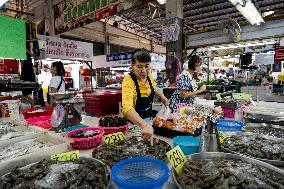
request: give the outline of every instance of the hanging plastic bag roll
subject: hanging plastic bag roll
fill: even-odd
[[[167,106],[162,105],[162,107],[157,114],[156,117],[166,120],[168,119],[171,113],[171,111],[169,107]]]

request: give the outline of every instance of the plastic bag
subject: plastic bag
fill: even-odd
[[[167,107],[163,105],[162,106],[162,107],[158,113],[157,113],[156,117],[166,120],[168,119],[171,113],[171,111],[169,107],[167,105]]]

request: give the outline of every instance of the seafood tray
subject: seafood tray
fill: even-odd
[[[69,142],[65,139],[61,137],[54,135],[46,133],[38,134],[31,135],[25,140],[21,140],[21,137],[5,141],[0,144],[0,174],[7,171],[11,171],[15,167],[19,167],[39,161],[45,157],[52,155],[52,154],[61,153],[69,150]]]
[[[273,165],[279,167],[284,167],[284,140],[282,139],[272,137],[265,135],[258,134],[252,133],[243,133],[245,134],[238,135],[234,135],[227,138],[222,145],[221,148],[222,151],[250,157],[254,158]]]
[[[243,112],[247,113],[246,114],[245,118],[246,120],[246,122],[257,123],[264,123],[268,124],[279,125],[284,126],[284,114],[283,116],[284,108],[282,112],[282,109],[267,108],[257,107],[251,107]]]
[[[250,158],[234,154],[215,152],[207,152],[203,153],[193,154],[188,156],[188,160],[185,166],[184,170],[182,174],[178,176],[174,173],[174,179],[177,184],[179,189],[194,188],[205,189],[224,188],[228,189],[239,188],[239,189],[246,188],[264,188],[268,189],[279,188],[284,188],[284,171],[264,162],[260,161]]]
[[[265,135],[267,135],[278,138],[284,138],[284,128],[283,126],[273,125],[255,123],[246,123],[246,128],[245,126],[246,131],[250,132],[257,133]]]
[[[18,138],[19,141],[25,140],[30,138],[30,135],[34,135],[40,133],[40,131],[32,129],[28,127],[20,126],[16,126],[10,123],[6,122],[0,122],[0,144],[5,141],[13,139]]]
[[[140,137],[129,137],[131,138],[126,138],[126,140],[118,143],[114,145],[108,145],[104,144],[93,150],[93,157],[101,160],[107,164],[108,166],[112,166],[118,162],[125,159],[132,157],[141,156],[157,158],[157,159],[164,160],[166,159],[166,153],[172,148],[169,144],[164,141],[154,138],[153,145],[152,147],[150,143],[150,142],[144,140]]]
[[[78,160],[63,162],[59,162],[48,160],[42,160],[36,163],[20,168],[15,168],[10,172],[0,177],[0,188],[5,189],[24,188],[35,189],[39,188],[44,189],[56,188],[65,189],[89,188],[96,189],[104,189],[108,187],[110,180],[110,175],[109,170],[106,165],[102,162],[96,159],[92,158],[81,158]]]
[[[154,133],[155,134],[161,136],[163,136],[169,138],[173,138],[177,136],[200,136],[200,135],[202,132],[202,128],[199,128],[194,131],[194,134],[192,134],[188,132],[184,132],[175,130],[162,127],[158,127],[153,125]]]

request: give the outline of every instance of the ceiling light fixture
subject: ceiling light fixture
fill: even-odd
[[[261,15],[258,11],[254,5],[251,1],[252,0],[229,0],[236,8],[247,20],[251,25],[261,25],[259,24],[264,23],[264,21]]]
[[[166,0],[158,0],[156,1],[160,4],[165,4],[166,2]]]
[[[9,0],[0,0],[0,7],[1,7]]]
[[[215,50],[228,49],[238,48],[245,47],[257,46],[266,45],[271,45],[276,43],[276,41],[274,40],[270,41],[266,41],[264,42],[262,41],[263,42],[252,43],[238,44],[225,46],[211,47],[208,48],[209,51]]]

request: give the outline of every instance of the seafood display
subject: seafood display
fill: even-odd
[[[36,189],[40,188],[45,189],[55,188],[66,189],[89,188],[96,189],[104,189],[107,187],[109,180],[109,174],[106,166],[101,162],[97,160],[84,158],[80,158],[80,160],[71,161],[67,162],[56,162],[48,160],[44,160],[38,163],[20,169],[16,168],[8,174],[4,176],[0,177],[0,189],[8,189],[23,188]]]
[[[105,162],[107,165],[112,166],[116,163],[122,160],[132,157],[141,156],[157,158],[157,159],[164,160],[166,157],[166,152],[168,152],[171,148],[171,146],[167,143],[161,140],[154,138],[153,145],[152,147],[150,143],[150,142],[144,140],[140,137],[131,137],[124,141],[121,141],[114,145],[105,145],[107,144],[102,145],[93,151],[93,157],[101,160]]]
[[[271,137],[282,138],[283,140],[284,136],[284,127],[282,126],[267,125],[267,126],[254,127],[250,127],[246,128],[247,131],[261,134],[266,135],[273,136]]]
[[[284,161],[284,141],[283,139],[279,139],[272,137],[268,137],[263,135],[257,134],[244,134],[240,135],[237,135],[228,137],[224,142],[223,147],[231,151],[247,155],[248,156],[262,159],[273,160]]]
[[[153,125],[156,127],[161,127],[178,131],[185,132],[189,133],[194,134],[196,130],[202,127],[204,123],[205,119],[202,117],[192,117],[188,115],[184,114],[182,114],[178,116],[177,117],[175,121],[175,122],[169,120],[165,120],[160,118],[155,118],[153,121]]]
[[[124,117],[120,117],[116,116],[114,117],[105,117],[100,119],[99,122],[99,126],[106,127],[115,127],[127,125],[129,121]]]
[[[101,132],[97,130],[89,130],[85,131],[79,131],[69,137],[73,138],[87,138],[96,136],[100,134]]]
[[[0,121],[0,142],[3,141],[10,139],[16,138],[19,137],[27,136],[29,134],[35,133],[33,132],[28,130],[24,131],[17,131],[16,127],[12,124],[5,122]]]
[[[241,160],[234,159],[216,158],[206,160],[198,159],[191,159],[186,162],[183,172],[180,176],[177,176],[177,180],[180,185],[183,189],[191,188],[206,189],[219,189],[223,188],[230,189],[249,189],[255,188],[276,189],[284,188],[284,175],[261,166],[246,162]]]
[[[0,149],[0,162],[18,157],[30,153],[38,151],[38,150],[43,148],[50,147],[50,145],[43,143],[36,139],[28,139],[30,140],[26,140],[12,144],[8,146],[4,147]]]

